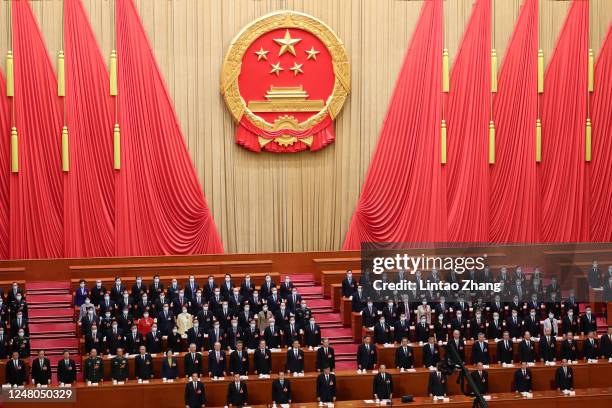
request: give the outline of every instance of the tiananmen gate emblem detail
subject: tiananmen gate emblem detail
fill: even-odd
[[[222,71],[221,90],[229,110],[237,123],[236,142],[251,151],[296,152],[308,149],[312,151],[319,150],[335,140],[333,121],[340,111],[350,90],[350,71],[348,58],[344,46],[332,30],[322,22],[308,15],[291,11],[283,11],[267,15],[255,21],[243,29],[232,42],[225,58]]]

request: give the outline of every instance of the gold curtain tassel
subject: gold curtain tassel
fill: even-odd
[[[65,69],[64,52],[60,50],[58,54],[57,67],[58,89],[58,96],[63,97],[65,96]]]
[[[440,161],[442,165],[447,163],[447,129],[445,120],[443,119],[441,122],[441,157]]]
[[[585,160],[590,163],[592,156],[592,124],[590,118],[587,118],[586,122],[585,147]]]
[[[489,124],[489,140],[488,159],[488,163],[491,164],[495,164],[495,127],[494,122],[492,119]]]
[[[110,61],[110,96],[117,96],[118,92],[117,81],[117,54],[116,50],[111,50]]]
[[[18,173],[19,169],[19,159],[18,152],[19,154],[18,137],[18,133],[16,127],[12,127],[11,132],[11,173]]]
[[[121,170],[121,143],[120,128],[117,122],[114,127],[113,138],[114,160],[114,170]]]
[[[6,58],[6,97],[14,97],[14,65],[13,54],[11,50],[8,50]]]
[[[61,142],[62,156],[62,168],[63,172],[68,172],[70,168],[69,157],[69,140],[68,129],[65,125],[62,130]]]
[[[498,69],[497,58],[496,49],[493,48],[491,51],[491,91],[492,93],[496,93],[498,88]]]
[[[542,143],[541,124],[541,120],[538,118],[536,122],[536,161],[537,163],[541,162],[542,156]]]
[[[594,88],[594,53],[592,49],[589,49],[588,54],[588,90],[589,92],[593,92]]]
[[[442,91],[446,93],[450,92],[449,91],[449,56],[448,49],[446,48],[445,47],[443,51],[442,62],[443,77],[442,84]]]
[[[537,82],[538,93],[543,93],[544,91],[544,54],[542,49],[541,48],[538,52],[538,56],[537,67],[538,71]]]

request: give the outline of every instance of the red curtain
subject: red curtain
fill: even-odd
[[[523,243],[539,241],[539,221],[537,209],[538,199],[535,146],[535,127],[537,116],[537,63],[538,41],[538,0],[525,0],[505,54],[498,81],[498,91],[494,100],[494,117],[496,128],[496,160],[494,165],[490,166],[489,191],[489,241],[500,243],[522,242]]]
[[[80,0],[64,0],[64,45],[66,72],[66,118],[69,131],[70,149],[70,171],[65,174],[64,206],[65,216],[65,256],[70,257],[90,257],[111,256],[115,254],[115,232],[114,228],[115,200],[113,165],[113,146],[114,102],[109,93],[109,77],[95,38]]]
[[[491,106],[490,78],[491,30],[491,0],[477,0],[452,68],[447,108],[448,138],[448,164],[444,167],[447,178],[448,216],[448,239],[454,242],[488,242],[489,197],[488,134]]]
[[[10,119],[9,102],[6,96],[6,86],[5,79],[0,71],[0,259],[8,259],[9,255],[9,187],[10,165]]]
[[[117,212],[116,216],[117,256],[138,255],[216,253],[222,252],[222,246],[216,228],[188,153],[172,104],[140,20],[132,0],[116,0],[116,25],[119,78],[119,123],[121,127],[122,151],[122,167],[117,176]]]
[[[344,249],[358,249],[361,242],[429,242],[446,240],[446,203],[440,161],[440,131],[442,100],[441,85],[442,15],[442,0],[425,2],[403,63],[370,166],[344,245]]]
[[[11,175],[10,192],[10,257],[14,259],[31,258],[51,258],[63,256],[63,181],[60,161],[62,117],[61,103],[57,93],[57,83],[54,71],[37,24],[27,1],[13,0],[11,6],[12,14],[15,91],[14,104],[16,124],[19,134],[19,173]]]
[[[545,74],[545,86],[542,102],[542,162],[539,166],[538,180],[540,185],[542,210],[541,239],[545,242],[580,242],[589,240],[589,210],[587,168],[585,160],[585,125],[587,114],[587,72],[589,3],[584,1],[574,1],[570,7],[568,15]]]
[[[600,51],[595,70],[595,82],[592,97],[591,114],[593,127],[592,161],[590,165],[590,203],[591,241],[612,242],[612,190],[612,74],[612,25],[611,25]]]

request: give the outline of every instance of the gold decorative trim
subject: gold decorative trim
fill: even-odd
[[[267,131],[274,131],[279,129],[278,123],[270,123],[251,111],[239,92],[238,80],[244,55],[253,42],[262,35],[270,31],[281,28],[296,28],[309,32],[318,38],[325,46],[331,55],[335,80],[334,86],[331,94],[320,111],[305,121],[296,125],[295,130],[306,130],[321,122],[328,113],[333,120],[338,115],[350,91],[350,67],[348,57],[344,45],[331,28],[321,21],[309,15],[293,11],[281,11],[265,15],[243,28],[233,40],[226,54],[222,68],[221,77],[221,91],[229,110],[236,122],[240,121],[244,115],[256,126]]]

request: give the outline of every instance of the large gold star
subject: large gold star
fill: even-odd
[[[316,60],[317,58],[317,54],[321,52],[320,51],[316,51],[313,46],[310,50],[305,50],[308,56],[307,59],[311,59]]]
[[[294,72],[294,76],[296,76],[300,73],[304,74],[302,68],[303,64],[299,64],[296,62],[294,62],[294,66],[289,69]]]
[[[259,51],[255,51],[255,55],[256,54],[258,58],[257,59],[258,61],[263,60],[261,59],[267,60],[267,55],[269,52],[268,50],[264,50],[261,46]]]
[[[302,39],[296,38],[292,38],[287,28],[284,38],[274,39],[275,42],[281,46],[279,53],[279,56],[282,56],[286,52],[288,52],[295,56],[296,56],[295,48],[293,47]]]
[[[276,74],[279,77],[280,71],[285,70],[280,66],[280,62],[279,62],[275,64],[270,64],[272,68],[273,69],[269,72],[272,74]]]

